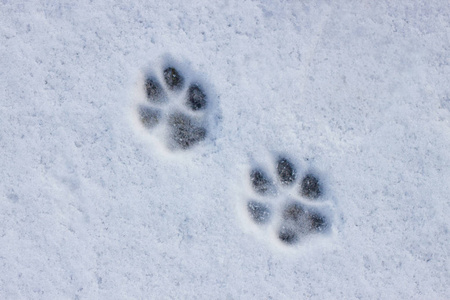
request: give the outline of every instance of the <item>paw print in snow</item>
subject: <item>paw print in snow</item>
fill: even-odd
[[[251,189],[252,196],[248,197],[245,203],[247,217],[262,230],[273,231],[266,234],[274,236],[279,241],[286,245],[292,245],[303,242],[318,234],[324,234],[330,231],[331,227],[331,218],[327,206],[323,204],[324,193],[323,184],[319,178],[315,173],[311,172],[300,173],[295,165],[287,157],[281,156],[274,162],[274,168],[271,173],[260,167],[255,167],[250,170],[249,175],[249,182]],[[276,173],[275,180],[267,174]]]
[[[167,60],[158,68],[160,72],[154,72],[150,71],[146,72],[142,81],[140,96],[141,100],[137,107],[137,118],[139,122],[151,136],[155,137],[167,147],[171,150],[187,150],[203,142],[212,136],[211,132],[217,116],[215,113],[216,109],[214,98],[209,95],[205,82],[188,69],[188,67],[181,65],[172,60]]]

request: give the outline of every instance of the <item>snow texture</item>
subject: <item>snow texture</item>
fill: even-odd
[[[0,264],[0,299],[449,299],[450,205],[450,7],[447,1],[256,1],[38,1],[0,0]],[[275,224],[281,220],[308,220],[302,212],[314,210],[328,220],[326,230],[291,245],[277,241]],[[275,194],[262,195],[253,190],[250,173],[256,166],[266,173]],[[281,154],[295,166],[296,176],[293,185],[281,183],[277,176],[277,159]],[[317,201],[299,194],[302,180],[308,174],[315,175],[321,189]],[[146,81],[152,74],[167,97],[163,103],[147,101]],[[191,84],[198,84],[207,102],[204,110],[188,103]],[[200,139],[186,147],[176,145],[170,128]],[[169,118],[179,111],[193,119]],[[183,77],[181,85],[173,75],[172,67]],[[252,209],[262,222],[270,215],[266,223],[252,221]],[[251,199],[267,205],[248,207]],[[193,128],[205,128],[203,134]],[[313,218],[317,228],[321,220]]]

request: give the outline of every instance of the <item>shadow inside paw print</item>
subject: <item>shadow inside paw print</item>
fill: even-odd
[[[206,135],[206,130],[204,127],[196,125],[194,121],[186,115],[179,113],[174,113],[169,116],[168,124],[169,124],[171,132],[170,138],[174,145],[183,149],[187,149],[199,142],[205,139]]]
[[[263,195],[267,194],[271,189],[272,191],[272,183],[268,178],[266,174],[261,170],[257,169],[251,170],[250,177],[253,189],[258,193],[262,195]]]
[[[180,66],[176,62],[168,61],[164,63],[159,72],[146,72],[142,87],[146,98],[137,105],[137,118],[139,122],[147,131],[147,132],[156,136],[171,150],[187,150],[204,141],[210,136],[211,118],[213,103],[200,79],[194,78],[193,73]]]
[[[278,238],[282,241],[288,244],[292,244],[299,241],[300,237],[313,233],[317,233],[325,231],[329,226],[326,218],[318,212],[298,202],[289,203],[283,210],[282,215],[283,222],[278,233]]]
[[[330,229],[331,225],[328,216],[318,207],[311,202],[315,202],[319,200],[323,194],[322,183],[318,177],[311,173],[307,173],[301,176],[293,163],[287,157],[280,157],[276,160],[274,170],[276,174],[276,180],[271,179],[269,175],[258,167],[251,169],[249,175],[251,187],[258,199],[254,199],[248,200],[246,205],[248,214],[251,220],[256,224],[260,226],[271,224],[278,218],[279,223],[276,227],[276,236],[278,240],[287,245],[293,245],[314,234],[325,233]],[[302,180],[298,180],[300,176]]]
[[[184,83],[184,79],[174,67],[168,67],[163,71],[164,77],[165,82],[170,90],[178,90],[182,89]]]

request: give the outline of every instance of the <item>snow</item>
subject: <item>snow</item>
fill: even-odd
[[[337,1],[168,1],[96,2],[18,1],[3,0],[0,4],[0,248],[0,299],[231,299],[450,299],[449,233],[450,143],[450,9],[446,1]],[[332,216],[332,232],[293,246],[280,245],[273,233],[251,222],[244,208],[252,193],[247,172],[257,163],[271,171],[274,154],[287,154],[303,172],[314,170],[325,184],[326,196],[319,205]],[[140,127],[135,114],[143,71],[159,72],[163,57],[171,57],[191,79],[198,78],[203,83],[213,108],[207,111],[210,138],[186,151],[167,149],[163,135],[153,135]]]

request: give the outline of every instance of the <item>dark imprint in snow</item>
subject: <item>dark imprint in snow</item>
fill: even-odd
[[[275,163],[277,180],[271,180],[268,174],[258,167],[251,169],[249,175],[251,186],[256,195],[259,195],[261,199],[253,199],[247,201],[247,211],[251,220],[261,226],[271,222],[275,213],[270,207],[269,202],[274,200],[267,198],[268,195],[276,195],[278,190],[287,188],[296,184],[299,188],[295,188],[299,198],[303,197],[308,201],[319,199],[322,195],[322,189],[320,180],[314,174],[308,173],[298,180],[298,170],[292,162],[287,158],[282,156],[277,159]],[[329,219],[319,209],[306,204],[298,200],[285,200],[285,204],[280,212],[281,221],[276,234],[277,238],[286,245],[293,245],[299,242],[304,238],[312,234],[325,233],[331,228]]]
[[[138,105],[137,110],[139,121],[147,130],[152,130],[158,126],[166,126],[166,134],[165,141],[168,147],[174,150],[178,149],[183,150],[189,149],[206,139],[208,132],[207,128],[202,121],[206,109],[208,105],[208,98],[202,86],[197,82],[188,84],[186,90],[184,89],[189,78],[185,78],[182,73],[173,66],[168,66],[162,72],[163,80],[161,84],[156,75],[149,75],[145,77],[144,86],[147,102],[143,104]],[[183,102],[179,110],[167,111],[165,107],[166,104],[179,98],[176,94],[184,92]]]

